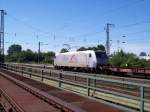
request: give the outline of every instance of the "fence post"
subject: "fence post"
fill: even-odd
[[[23,66],[21,67],[22,69],[22,76],[23,74]]]
[[[2,64],[1,62],[0,67],[3,68],[3,63]]]
[[[8,65],[6,63],[6,70],[8,70]]]
[[[51,70],[49,73],[49,76],[51,76]]]
[[[2,62],[1,64],[1,68],[4,68],[4,64]]]
[[[29,71],[28,71],[31,79],[32,71],[31,73],[32,69],[33,68],[29,68]]]
[[[7,64],[5,64],[5,69],[7,69]]]
[[[94,82],[93,86],[96,87],[96,74],[95,77],[93,84]]]
[[[17,64],[15,68],[16,70],[15,71],[17,72]]]
[[[2,64],[0,62],[0,68],[2,68]]]
[[[9,65],[7,63],[7,70],[9,70]]]
[[[76,74],[74,77],[75,82],[77,79]]]
[[[61,87],[61,85],[62,73],[59,73],[59,80],[60,78],[59,83],[59,87]]]
[[[42,75],[41,73],[42,77],[42,82],[43,80],[44,70],[42,70]]]
[[[18,72],[21,73],[21,64],[18,69]]]
[[[90,96],[90,87],[89,89],[90,83],[90,78],[87,78],[87,96]]]
[[[140,88],[140,112],[144,112],[144,87],[142,85]]]

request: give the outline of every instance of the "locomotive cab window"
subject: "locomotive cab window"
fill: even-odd
[[[106,64],[108,62],[108,58],[106,54],[106,52],[95,52],[96,57],[97,61],[97,64],[100,65]]]
[[[91,53],[90,52],[89,57],[92,57]]]

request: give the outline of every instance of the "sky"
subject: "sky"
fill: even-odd
[[[105,45],[106,41],[106,32],[105,28],[107,23],[115,24],[110,28],[110,32],[111,54],[119,49],[122,49],[127,52],[132,52],[138,54],[142,51],[150,53],[150,0],[0,0],[0,9],[6,10],[7,14],[5,17],[5,54],[9,46],[13,44],[20,44],[24,50],[30,49],[37,52],[38,46],[38,42],[42,42],[41,47],[41,51],[45,52],[52,51],[59,52],[61,48],[68,47],[63,44],[70,45],[72,51],[82,46],[88,47],[89,46],[95,46],[99,44]]]

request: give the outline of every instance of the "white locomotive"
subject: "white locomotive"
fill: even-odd
[[[54,63],[54,67],[57,68],[64,68],[62,69],[69,68],[78,68],[76,69],[81,68],[79,69],[83,68],[87,68],[94,69],[101,67],[103,65],[109,64],[108,63],[108,58],[106,54],[106,52],[100,51],[94,52],[96,51],[90,50],[86,50],[88,51],[77,51],[73,52],[59,53],[55,55]]]

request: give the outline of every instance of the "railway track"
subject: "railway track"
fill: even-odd
[[[44,71],[49,73],[51,71],[56,73],[63,72],[65,74],[75,74],[73,75],[78,74],[85,76],[92,76],[102,78],[113,79],[122,81],[126,81],[138,83],[145,84],[150,84],[150,80],[148,79],[143,79],[142,77],[142,79],[134,77],[124,77],[120,75],[118,76],[111,75],[101,74],[87,73],[80,72],[70,71],[58,70],[54,69],[52,65],[51,66],[41,65],[37,65],[23,64],[18,64],[20,65],[16,64],[14,65],[19,67],[17,68],[22,67],[27,67],[32,69],[33,68],[37,69],[36,68],[43,70],[44,70]]]
[[[70,74],[74,75],[79,74],[85,76],[94,76],[99,78],[110,79],[118,80],[122,81],[126,81],[135,83],[146,84],[150,84],[150,80],[142,79],[134,78],[118,77],[114,76],[110,76],[94,74],[83,73],[77,72],[63,71],[63,73],[64,74]],[[129,89],[132,94],[135,90],[138,91],[137,88],[131,87],[127,86],[129,85],[124,84],[118,85],[119,84],[114,84],[103,81],[98,81],[94,83],[96,84],[94,85],[97,85],[97,87],[105,88],[109,88],[111,89],[113,87],[117,87],[113,90],[119,91],[124,93],[124,91],[129,92]],[[75,83],[86,84],[87,82],[86,78],[81,78],[83,77],[78,78],[78,76],[76,79],[73,77],[69,75],[63,75],[62,77],[62,79],[66,79],[64,80],[75,82]],[[62,71],[58,70],[53,70],[55,69],[50,70],[50,71],[46,69],[46,71],[44,68],[43,72],[45,76],[46,75],[48,76],[50,72],[57,73],[55,74],[51,74],[51,76],[58,78],[59,78],[59,73],[62,72]],[[18,68],[20,67],[15,66]],[[147,91],[150,92],[150,90]],[[29,68],[30,70],[30,67]]]
[[[85,111],[79,108],[65,102],[53,96],[46,94],[43,92],[31,86],[26,84],[21,81],[17,80],[9,75],[4,73],[0,73],[0,86],[1,102],[0,102],[6,112],[63,112],[85,112]],[[22,80],[24,80],[23,77]]]
[[[106,112],[124,112],[124,110],[118,109],[114,107],[101,103],[95,101],[69,92],[65,91],[59,89],[42,83],[31,79],[20,76],[12,72],[1,69],[0,82],[3,87],[1,85],[0,88],[1,88],[6,91],[7,90],[8,92],[7,91],[8,96],[15,96],[17,97],[13,99],[23,99],[17,104],[21,103],[19,106],[24,109],[23,112],[28,112],[32,111],[33,112],[75,112],[101,112],[99,111]],[[35,107],[31,105],[31,107],[27,107],[27,105],[25,104],[29,103],[29,106],[32,102],[28,99],[34,99],[31,97],[33,97],[37,98],[33,100],[33,103],[38,107]],[[37,103],[35,102],[40,101],[38,100],[43,101],[44,104],[40,103],[37,105],[36,105]],[[21,95],[18,93],[22,93],[22,91],[26,92],[25,96]],[[48,106],[50,106],[50,108],[44,106],[42,106],[46,104]],[[7,87],[7,84],[6,82],[11,83],[8,85],[11,85]],[[17,92],[15,95],[15,90],[17,90]],[[22,112],[22,111],[19,110],[18,112]],[[46,95],[46,99],[45,97],[44,95]],[[6,87],[8,88],[6,89],[5,89]],[[18,88],[20,89],[15,89]],[[12,92],[13,89],[13,94]],[[18,94],[20,95],[19,97]],[[27,97],[30,96],[29,98]],[[17,102],[16,100],[14,101]],[[38,109],[40,108],[41,110]],[[24,101],[25,99],[25,103]]]
[[[99,91],[101,91],[105,93],[116,94],[120,96],[120,95],[126,97],[131,98],[131,96],[134,96],[133,101],[132,100],[122,104],[126,104],[128,102],[129,104],[128,106],[134,102],[137,102],[135,103],[134,104],[134,109],[135,107],[137,108],[139,104],[135,99],[138,100],[140,99],[134,97],[141,97],[140,85],[147,84],[147,86],[145,87],[150,87],[149,84],[149,80],[141,79],[132,79],[123,77],[118,77],[110,76],[108,80],[106,79],[109,77],[103,76],[95,76],[95,78],[93,78],[92,79],[91,74],[86,76],[86,73],[81,73],[79,76],[77,73],[71,72],[67,72],[56,70],[47,70],[37,69],[29,67],[15,66],[10,66],[10,70],[12,70],[16,72],[20,72],[27,75],[24,75],[33,79],[37,79],[36,77],[41,80],[41,78],[43,78],[42,81],[50,82],[48,81],[50,80],[54,80],[54,82],[50,84],[52,84],[58,81],[62,86],[62,87],[67,85],[63,84],[64,83],[74,85],[85,88],[86,89],[82,89],[82,91],[86,91],[88,80],[87,82],[87,77],[91,78],[89,82],[90,89],[88,89],[89,91],[89,95],[93,97],[105,99],[103,100],[108,100],[110,99],[110,95],[109,98],[106,98],[100,97],[104,95],[103,94],[99,94]],[[150,88],[145,88],[144,89],[144,98],[148,99],[146,100],[150,99]],[[78,92],[81,92],[81,89],[72,87],[73,86],[67,86],[67,90],[68,88],[70,89],[74,91],[74,90],[78,89],[77,93]],[[145,103],[148,106],[145,108],[149,109],[148,108],[150,109],[148,105]],[[119,103],[123,100],[117,100],[120,101],[116,103]],[[132,83],[136,83],[137,84],[132,84]],[[106,96],[105,94],[104,97]],[[96,73],[95,75],[97,75]],[[121,79],[123,78],[123,80]],[[60,79],[60,83],[59,81]],[[113,81],[114,80],[116,81]],[[57,87],[57,84],[56,85]]]
[[[139,79],[150,79],[150,68],[135,68],[137,67],[131,68],[115,67],[111,67],[112,66],[108,67],[105,67],[105,72],[100,73],[98,72],[93,73],[88,71],[79,71],[81,72],[68,70],[59,69],[62,70],[65,72],[70,72],[80,74],[78,73],[82,74],[82,72],[84,76],[84,74],[86,75],[90,75],[88,74],[97,76],[101,75],[102,76],[107,76],[105,77],[109,76],[114,77],[112,76],[116,77],[114,76],[119,77],[123,77]],[[35,64],[20,64],[16,63],[13,65],[18,66],[16,65],[27,67],[36,68],[48,70],[50,69],[51,70],[57,70],[52,66],[54,65],[50,65],[40,64],[41,65]]]

